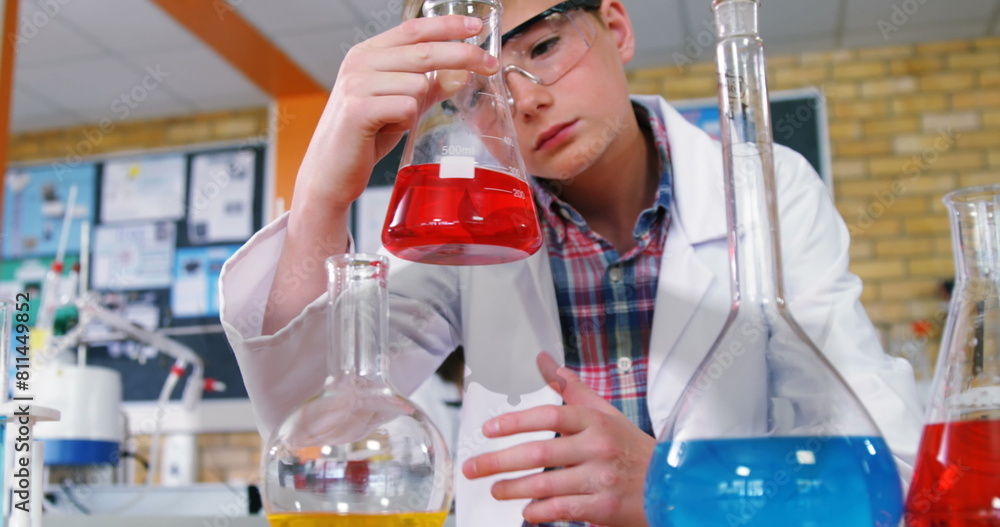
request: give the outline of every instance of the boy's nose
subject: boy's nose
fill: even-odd
[[[551,105],[552,101],[552,96],[548,88],[534,82],[523,75],[515,72],[506,76],[507,84],[514,103],[513,113],[515,116],[519,114],[530,115],[545,107]]]

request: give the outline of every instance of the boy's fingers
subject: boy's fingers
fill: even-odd
[[[516,412],[504,414],[488,420],[483,427],[484,435],[488,437],[500,437],[529,432],[550,431],[566,436],[578,433],[586,429],[589,424],[586,417],[586,411],[579,408],[568,406],[544,405]]]
[[[389,49],[368,50],[357,56],[357,60],[363,63],[365,68],[375,71],[422,73],[438,70],[470,70],[483,75],[490,75],[498,69],[497,59],[481,49],[471,45],[459,42],[422,42]]]
[[[618,413],[616,408],[592,390],[574,373],[566,367],[561,367],[545,352],[541,352],[536,358],[539,369],[546,383],[559,393],[568,405],[578,405],[595,409],[606,413],[610,411]]]
[[[562,394],[567,385],[567,381],[556,373],[560,365],[550,356],[548,352],[542,351],[537,355],[536,360],[537,365],[546,383],[559,393]]]
[[[410,20],[373,37],[367,41],[370,46],[389,48],[413,44],[420,42],[460,40],[475,36],[481,31],[483,22],[480,18],[457,15],[421,18]]]
[[[552,470],[512,479],[499,481],[493,485],[491,492],[494,497],[499,500],[520,499],[541,499],[558,496],[588,493],[592,485],[586,477],[586,472],[579,467],[572,467],[558,470]]]
[[[552,467],[571,466],[579,463],[579,448],[573,446],[571,438],[560,437],[551,439],[520,444],[501,450],[477,456],[466,461],[462,468],[463,475],[470,479],[523,470]]]

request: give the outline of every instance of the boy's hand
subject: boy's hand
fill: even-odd
[[[519,445],[469,459],[463,466],[463,474],[470,479],[526,469],[563,467],[553,470],[498,482],[492,488],[493,497],[500,500],[529,498],[535,500],[523,510],[524,519],[532,523],[559,521],[584,521],[607,526],[647,526],[644,510],[643,493],[646,472],[656,441],[640,430],[613,406],[595,393],[570,370],[559,366],[545,352],[538,355],[538,366],[547,383],[562,396],[566,404],[562,406],[542,406],[499,416],[486,422],[482,430],[487,437],[499,437],[528,432],[551,431],[559,433],[561,437]]]
[[[391,150],[419,116],[420,105],[424,98],[449,89],[449,84],[465,82],[466,71],[473,71],[484,75],[491,74],[499,68],[498,60],[476,46],[458,41],[477,35],[482,30],[482,21],[474,17],[452,15],[409,20],[351,48],[342,61],[333,90],[312,138],[298,176],[305,186],[303,199],[319,199],[326,206],[347,206],[365,190],[372,167]],[[441,70],[454,70],[451,75],[443,74],[431,79],[425,73]]]

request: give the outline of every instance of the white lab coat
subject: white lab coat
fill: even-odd
[[[390,266],[391,378],[404,394],[414,390],[458,344],[464,345],[468,371],[456,457],[456,490],[458,526],[518,526],[526,500],[498,502],[489,493],[497,477],[470,481],[457,470],[469,456],[551,436],[550,432],[487,440],[479,430],[490,416],[537,405],[561,404],[560,396],[544,385],[535,369],[535,354],[544,349],[561,358],[563,347],[549,260],[544,248],[527,260],[494,266],[449,267],[415,264],[392,258]],[[909,363],[883,355],[875,330],[858,300],[863,284],[848,269],[849,234],[821,180],[802,157],[785,148],[776,149],[776,159],[786,293],[797,321],[828,354],[829,358],[867,406],[896,455],[904,478],[908,479],[921,431],[921,411]],[[657,97],[636,97],[664,121],[672,153],[674,203],[659,276],[648,366],[648,406],[655,432],[659,433],[684,388],[722,327],[731,302],[725,203],[720,145]],[[285,234],[287,214],[262,229],[224,265],[221,278],[221,320],[235,352],[264,438],[300,401],[319,390],[325,377],[325,301],[321,296],[274,336],[260,336],[261,319]]]

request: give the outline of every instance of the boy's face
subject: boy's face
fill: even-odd
[[[600,12],[577,10],[566,13],[586,37],[590,47],[573,54],[580,59],[553,82],[543,79],[543,86],[517,71],[509,71],[505,77],[514,101],[512,112],[519,143],[528,173],[548,179],[569,180],[598,162],[612,146],[626,116],[632,111],[622,65],[631,58],[632,42],[631,27],[622,32],[620,25],[629,23],[619,0],[605,0]],[[556,4],[560,0],[503,0],[502,32],[507,32]],[[542,49],[536,42],[536,36],[531,34],[526,42],[507,41],[501,56],[502,68],[512,63],[525,64],[525,57]],[[534,33],[541,33],[543,43],[545,30]]]

